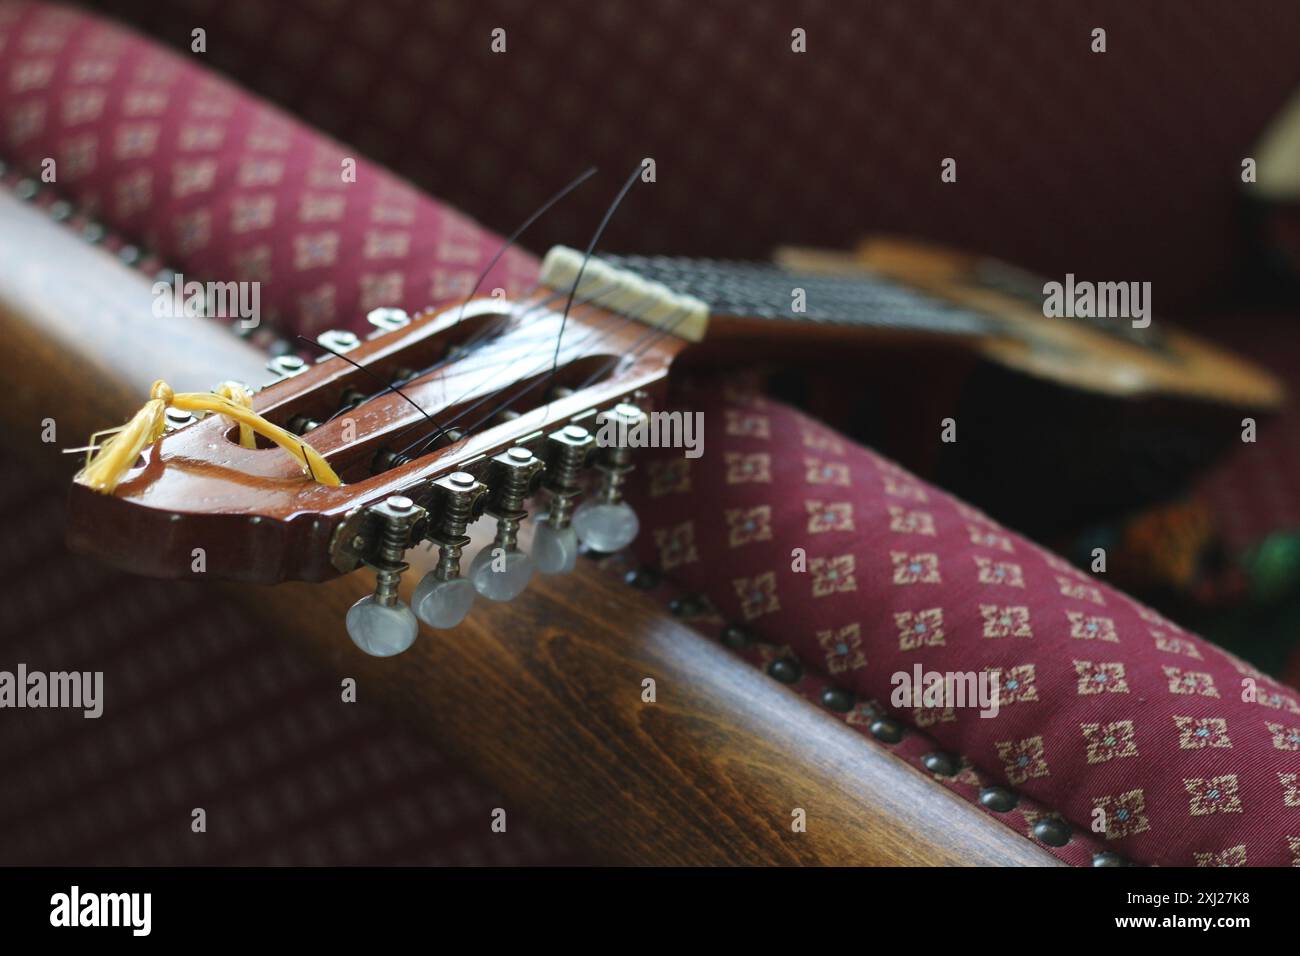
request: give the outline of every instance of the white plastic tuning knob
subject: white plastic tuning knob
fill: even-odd
[[[401,653],[410,647],[418,635],[418,621],[410,608],[400,601],[389,607],[377,602],[372,594],[357,601],[346,614],[346,627],[351,640],[365,653],[378,657],[390,657]]]
[[[521,551],[501,551],[497,545],[489,544],[475,558],[470,566],[469,579],[478,593],[491,600],[498,601],[508,601],[518,596],[526,587],[532,575],[534,567],[532,559]]]
[[[572,523],[578,537],[585,545],[599,552],[610,553],[620,551],[635,539],[639,530],[639,521],[633,508],[625,502],[611,504],[589,500],[580,505],[574,513]]]
[[[538,570],[544,574],[557,574],[568,573],[574,569],[578,552],[578,541],[576,532],[571,525],[558,530],[543,517],[539,519],[535,527],[532,554]]]
[[[434,572],[430,572],[418,583],[412,598],[412,607],[419,620],[433,628],[444,629],[457,626],[465,619],[473,603],[475,591],[470,581],[462,577],[439,579]]]

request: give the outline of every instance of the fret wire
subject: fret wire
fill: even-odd
[[[772,264],[731,260],[607,255],[600,257],[614,266],[704,300],[714,314],[867,327],[898,327],[954,333],[980,333],[989,331],[990,324],[986,317],[877,276],[847,277],[793,272]],[[805,289],[807,312],[792,312],[792,289]]]

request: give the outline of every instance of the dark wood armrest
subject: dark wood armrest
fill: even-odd
[[[346,639],[344,610],[371,587],[368,575],[352,575],[328,584],[229,589],[267,623],[267,633],[295,641],[359,683],[360,693],[380,697],[439,746],[460,756],[528,814],[556,825],[608,861],[628,863],[1055,864],[1050,855],[675,620],[640,593],[587,565],[570,576],[535,581],[524,596],[507,605],[477,606],[466,624],[454,632],[424,634],[406,655],[384,660],[365,657]],[[207,388],[226,378],[261,382],[263,357],[213,322],[152,316],[149,281],[7,194],[0,194],[0,317],[13,385],[0,417],[8,444],[27,461],[66,480],[76,461],[57,453],[137,410],[154,378],[164,377],[179,388]],[[40,443],[41,420],[51,416],[58,422],[58,445]],[[658,703],[641,703],[641,681],[655,678]],[[793,809],[806,810],[807,832],[791,832]],[[430,559],[417,550],[408,588]]]

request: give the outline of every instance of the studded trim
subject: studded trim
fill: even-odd
[[[873,745],[885,748],[910,766],[1073,867],[1131,865],[1091,835],[1071,826],[1060,813],[1003,785],[997,777],[973,766],[967,758],[947,751],[924,730],[905,722],[881,708],[876,700],[860,700],[822,673],[798,660],[788,648],[759,640],[742,627],[724,619],[704,596],[689,593],[653,569],[639,566],[629,553],[595,557],[600,568],[634,584],[708,640],[714,640],[856,731]],[[1064,843],[1055,843],[1063,833],[1069,835]]]

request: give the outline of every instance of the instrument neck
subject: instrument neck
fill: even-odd
[[[868,272],[844,277],[794,271],[766,263],[675,257],[601,256],[605,262],[707,302],[713,315],[823,324],[857,326],[962,335],[986,334],[994,330],[992,321],[981,314]]]

